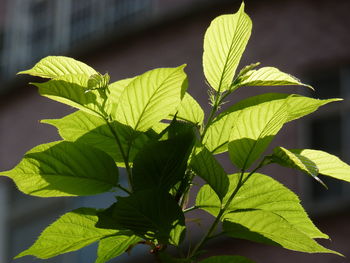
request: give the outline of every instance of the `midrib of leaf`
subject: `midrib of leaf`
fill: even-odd
[[[169,79],[172,74],[168,74],[168,75],[154,91],[153,93],[146,103],[145,107],[142,110],[139,119],[137,121],[136,125],[134,129],[137,130],[138,126],[139,125],[142,118],[146,110],[151,102],[153,98],[157,93],[158,91],[162,89],[165,82]],[[150,76],[147,77],[150,78]]]
[[[222,74],[221,75],[218,88],[218,93],[220,93],[221,88],[223,79],[226,72],[226,67],[227,67],[230,56],[233,51],[233,47],[235,42],[234,40],[236,32],[237,32],[237,27],[238,29],[239,23],[238,25],[236,24],[233,35],[231,41],[231,43],[229,49],[228,55],[226,56],[224,65]],[[237,21],[239,21],[241,17],[241,13],[239,13],[239,17],[238,17]],[[233,56],[236,60],[237,54]],[[224,28],[224,31],[226,31],[226,28]],[[225,35],[227,35],[226,33]]]

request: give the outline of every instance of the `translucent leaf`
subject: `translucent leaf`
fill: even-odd
[[[81,74],[82,75],[67,75],[56,78],[43,83],[32,83],[39,88],[39,93],[43,96],[47,97],[51,99],[68,105],[82,110],[89,113],[100,117],[106,115],[102,107],[104,103],[104,98],[102,98],[97,90],[92,90],[89,92],[85,92],[88,90],[88,86],[89,76]]]
[[[59,119],[42,120],[43,123],[51,124],[57,128],[61,137],[65,140],[81,143],[88,144],[97,148],[105,152],[111,156],[119,166],[124,166],[124,160],[119,147],[113,134],[110,128],[103,119],[87,113],[83,111],[78,111]],[[142,133],[134,131],[129,127],[116,122],[111,122],[111,127],[115,132],[117,134],[125,153],[127,152],[129,147],[129,162],[132,163],[134,158],[137,153],[144,145],[150,141],[149,137]]]
[[[84,144],[62,141],[40,145],[27,152],[22,160],[16,167],[9,171],[1,172],[2,175],[12,178],[19,189],[19,190],[27,194],[42,197],[92,195],[105,192],[116,186],[118,181],[118,170],[112,158],[105,153],[93,147]]]
[[[220,114],[209,127],[205,136],[203,142],[210,151],[216,154],[227,151],[228,147],[227,146],[233,125],[239,114],[242,109],[262,104],[267,102],[282,103],[288,98],[287,106],[288,110],[288,115],[286,118],[286,122],[288,122],[297,119],[313,112],[319,108],[319,107],[334,101],[338,101],[340,99],[333,99],[321,100],[295,95],[291,95],[280,93],[268,93],[248,98],[241,101],[232,106]]]
[[[139,151],[134,160],[133,170],[133,178],[132,183],[134,192],[147,189],[157,189],[167,191],[183,178],[187,167],[187,162],[195,141],[195,135],[190,127],[188,130],[167,140],[159,141],[148,144]]]
[[[285,219],[279,215],[269,211],[261,210],[254,210],[246,209],[248,210],[235,211],[230,213],[225,216],[225,220],[223,224],[223,228],[226,234],[232,237],[244,239],[266,244],[277,246],[296,251],[312,253],[331,253],[341,255],[340,253],[327,249],[320,245],[314,240],[296,228]]]
[[[229,256],[224,255],[222,256],[213,256],[205,259],[199,262],[200,263],[255,263],[249,259],[246,258],[241,256]]]
[[[233,127],[230,134],[228,148],[231,161],[239,168],[244,170],[250,167],[254,161],[258,159],[265,150],[271,141],[281,128],[287,119],[288,111],[286,103],[278,100],[268,102],[255,105],[242,109],[233,123]]]
[[[222,92],[229,89],[234,78],[235,72],[250,36],[252,27],[252,23],[248,15],[244,11],[244,2],[237,13],[229,15],[223,15],[214,19],[211,23],[205,34],[204,41],[203,66],[205,76],[211,87],[217,91]]]
[[[114,117],[112,114],[112,118],[123,124],[130,126],[132,129],[140,131],[146,131],[154,125],[174,112],[181,102],[184,95],[187,81],[186,80],[186,75],[183,70],[184,66],[182,66],[175,68],[160,68],[149,71],[135,78],[124,90],[120,97],[120,100]]]
[[[159,191],[155,191],[155,189],[140,191],[133,193],[127,197],[118,197],[118,201],[105,211],[99,213],[99,222],[96,226],[111,229],[123,229],[132,231],[136,235],[149,240],[153,240],[157,242],[165,244],[169,243],[177,246],[183,238],[185,227],[185,221],[183,213],[181,209],[171,195],[165,192]]]
[[[228,188],[229,181],[226,173],[220,164],[208,150],[204,147],[200,148],[197,148],[195,153],[191,157],[190,165],[196,174],[202,178],[208,183],[218,196],[221,199],[226,195]]]
[[[328,238],[328,236],[317,229],[308,216],[301,205],[298,197],[290,190],[272,178],[263,174],[255,173],[246,182],[240,189],[228,208],[227,213],[237,210],[252,209],[258,209],[274,213],[282,217],[297,229],[311,238]],[[221,202],[212,189],[207,184],[200,189],[195,202],[197,206],[215,216],[218,214],[221,207]],[[223,201],[224,205],[238,184],[239,175],[237,173],[229,176],[230,182],[229,189]]]
[[[62,216],[44,230],[34,244],[28,249],[20,253],[16,258],[22,257],[27,255],[31,255],[43,259],[50,258],[65,253],[77,250],[99,240],[104,237],[115,234],[119,231],[113,230],[101,229],[94,227],[98,220],[95,209],[89,208],[80,208],[67,213]]]
[[[133,235],[132,236],[120,234],[120,235],[111,236],[103,238],[99,243],[97,254],[97,258],[95,262],[96,263],[104,263],[120,255],[129,249],[129,247],[135,244],[140,241],[142,239],[138,237]]]
[[[283,166],[294,168],[299,170],[310,175],[311,176],[320,183],[327,188],[327,187],[317,176],[319,172],[316,164],[306,157],[296,153],[294,153],[282,147],[278,147],[273,150],[275,151],[274,152],[272,156],[271,154],[270,160]]]
[[[83,74],[89,76],[98,73],[94,69],[84,63],[69,57],[59,56],[47,56],[39,61],[33,68],[28,70],[19,72],[18,74],[26,74],[46,78],[55,78],[67,75]]]
[[[177,119],[187,121],[197,125],[202,125],[204,118],[204,114],[203,110],[196,100],[188,93],[185,93],[185,95],[182,100],[176,112],[177,113],[176,115]],[[171,118],[172,117],[176,114],[171,114]]]
[[[244,74],[240,76],[240,79],[237,85],[238,87],[245,86],[272,86],[299,85],[308,87],[314,89],[310,86],[302,83],[296,78],[273,67],[264,67],[257,70],[252,69],[248,71]]]
[[[290,151],[306,158],[316,165],[319,173],[320,174],[332,177],[337,179],[346,181],[350,183],[350,166],[335,156],[323,151],[308,149],[295,149]]]
[[[105,105],[105,110],[108,115],[112,115],[116,112],[120,97],[124,90],[130,83],[130,82],[134,80],[134,78],[126,78],[128,79],[123,79],[109,84],[108,89],[109,94]]]

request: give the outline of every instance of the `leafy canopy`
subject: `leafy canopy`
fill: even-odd
[[[12,178],[19,190],[29,195],[48,197],[93,195],[111,191],[116,193],[116,202],[106,209],[80,208],[64,214],[44,230],[34,244],[16,257],[29,255],[45,259],[76,250],[95,242],[99,242],[96,263],[106,262],[141,244],[148,246],[158,262],[195,263],[207,240],[221,234],[234,238],[244,239],[308,253],[328,253],[341,254],[326,248],[317,243],[316,238],[330,238],[315,226],[308,216],[296,194],[269,176],[257,172],[264,166],[273,163],[299,170],[321,182],[319,174],[350,182],[350,167],[337,157],[323,151],[308,149],[287,149],[281,146],[269,153],[265,153],[271,142],[285,124],[312,113],[322,106],[341,99],[320,100],[299,95],[283,93],[266,93],[242,100],[218,112],[228,95],[243,87],[247,89],[251,86],[286,86],[295,85],[313,88],[294,77],[273,67],[258,67],[260,63],[254,63],[236,71],[252,30],[252,23],[242,4],[237,13],[220,16],[213,20],[205,34],[203,60],[204,76],[209,85],[211,112],[206,118],[200,105],[187,91],[188,83],[184,65],[173,68],[157,68],[136,76],[110,83],[110,75],[99,73],[91,67],[72,58],[57,56],[50,56],[42,59],[33,68],[19,73],[46,78],[46,82],[34,83],[41,95],[75,108],[78,110],[60,119],[46,119],[41,122],[55,126],[63,140],[40,145],[27,152],[20,163],[10,171],[3,171],[0,175]],[[213,219],[202,239],[186,253],[182,252],[186,238],[186,212],[199,209],[212,215]],[[201,263],[253,263],[250,259],[239,256],[226,255],[207,258]],[[240,172],[229,175],[215,155],[220,153],[228,154],[232,163]],[[197,193],[191,187],[196,177],[200,177],[205,183]],[[179,254],[174,256],[167,253],[167,247],[177,246]],[[193,207],[188,200],[190,193],[197,196]],[[125,192],[120,196],[116,190]]]

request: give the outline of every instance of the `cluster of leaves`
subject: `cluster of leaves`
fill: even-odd
[[[139,244],[148,245],[159,262],[194,262],[208,239],[218,234],[218,229],[228,236],[274,245],[293,250],[312,253],[339,253],[325,248],[316,242],[315,238],[329,238],[311,222],[295,193],[270,177],[257,172],[261,167],[274,163],[300,170],[320,181],[318,173],[350,182],[350,167],[335,156],[316,150],[286,149],[278,146],[269,156],[263,153],[284,124],[314,112],[319,107],[339,99],[320,100],[293,94],[277,93],[267,93],[245,99],[217,113],[227,96],[243,86],[280,86],[299,85],[309,87],[290,75],[270,66],[257,69],[259,63],[246,66],[236,75],[236,70],[251,33],[252,24],[242,5],[238,12],[234,14],[221,16],[213,20],[205,35],[203,61],[205,77],[210,86],[210,99],[212,110],[206,121],[201,107],[187,92],[187,77],[182,66],[174,68],[158,68],[135,77],[110,83],[108,74],[102,75],[86,64],[67,57],[50,56],[43,59],[31,69],[20,73],[50,79],[42,83],[33,83],[38,88],[41,95],[74,107],[77,111],[60,119],[43,120],[42,122],[55,126],[63,140],[37,146],[25,154],[23,159],[14,169],[0,173],[13,179],[19,190],[27,194],[42,197],[75,196],[87,196],[120,189],[126,194],[116,197],[117,201],[107,209],[81,208],[66,213],[44,230],[35,243],[16,257],[31,255],[44,259],[79,249],[94,242],[99,242],[96,263],[106,262]],[[165,250],[170,246],[181,247],[186,236],[185,213],[199,208],[213,215],[213,222],[196,246],[177,258],[168,255]],[[229,154],[232,163],[240,173],[227,174],[214,155],[225,152]],[[201,177],[206,183],[197,194],[194,206],[189,207],[188,196],[195,176]],[[202,263],[227,262],[248,263],[253,261],[239,256],[221,256],[204,259]],[[119,167],[124,169],[127,185],[121,184],[119,180]]]

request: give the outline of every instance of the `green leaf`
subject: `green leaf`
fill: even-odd
[[[147,189],[157,189],[167,191],[183,178],[186,170],[188,159],[195,141],[195,134],[190,126],[184,133],[174,136],[167,140],[154,142],[148,144],[139,151],[134,160],[133,170],[133,178],[132,183],[134,192]]]
[[[99,213],[99,222],[96,227],[112,229],[121,229],[121,228],[132,231],[134,234],[143,238],[164,244],[169,243],[169,244],[178,245],[183,238],[185,227],[185,221],[183,213],[177,203],[169,193],[160,191],[155,191],[155,189],[135,192],[127,197],[118,197],[118,201],[105,211]]]
[[[97,258],[95,262],[96,263],[104,263],[120,255],[126,251],[132,246],[138,242],[142,240],[142,239],[136,236],[132,235],[132,236],[120,234],[121,235],[110,236],[102,239],[99,243],[97,254]]]
[[[301,205],[298,197],[290,190],[272,178],[262,174],[254,173],[245,183],[238,192],[228,208],[227,213],[237,210],[252,209],[257,209],[274,213],[282,217],[300,231],[311,238],[328,238],[328,236],[320,231],[311,221]],[[200,189],[196,199],[196,206],[197,206],[215,216],[218,214],[221,207],[221,202],[212,189],[207,184]],[[238,183],[239,176],[237,173],[229,176],[230,182],[229,189],[223,201],[223,205],[225,205],[230,195],[232,194]]]
[[[296,228],[281,216],[270,211],[258,210],[243,210],[241,211],[235,211],[230,213],[225,216],[225,220],[223,224],[223,228],[226,234],[232,237],[244,239],[266,244],[278,246],[288,249],[298,251],[312,253],[331,253],[341,255],[340,253],[327,249],[320,245],[314,240]]]
[[[213,256],[205,259],[199,262],[200,263],[255,263],[249,259],[246,258],[241,256],[235,256],[223,255],[221,256]]]
[[[108,115],[112,115],[116,112],[121,94],[123,93],[125,89],[135,78],[126,78],[128,79],[123,79],[112,83],[108,85],[108,90],[109,94],[105,105],[105,110]]]
[[[186,75],[183,70],[185,66],[181,66],[176,68],[160,68],[149,71],[133,79],[124,90],[120,97],[120,100],[116,111],[112,118],[123,124],[130,126],[132,129],[140,131],[146,131],[154,125],[174,112],[181,102],[187,87]]]
[[[275,86],[296,85],[305,86],[314,89],[309,85],[303,84],[296,78],[273,67],[264,67],[257,70],[252,69],[248,71],[241,75],[239,81],[238,79],[237,87],[248,86]]]
[[[337,157],[326,152],[318,150],[306,149],[293,149],[295,150],[290,150],[292,153],[297,154],[306,158],[316,165],[319,173],[320,174],[332,177],[337,179],[346,181],[350,183],[350,166],[341,160]]]
[[[334,101],[339,101],[339,99],[334,99],[320,100],[296,95],[292,95],[280,93],[268,93],[248,98],[241,101],[232,106],[228,109],[220,114],[209,127],[205,136],[203,142],[210,151],[216,154],[227,151],[229,139],[233,125],[238,116],[243,109],[259,105],[265,103],[276,103],[283,104],[288,97],[287,103],[288,115],[286,118],[286,122],[288,122],[297,119],[313,112],[319,108],[319,107]]]
[[[9,177],[14,180],[19,190],[27,194],[42,197],[92,195],[105,192],[116,186],[118,182],[118,170],[112,158],[105,153],[93,147],[87,145],[71,142],[61,141],[40,145],[27,152],[22,160],[16,167],[9,171],[1,172],[2,175]]]
[[[228,148],[231,161],[239,168],[244,170],[250,167],[261,155],[286,121],[288,113],[286,102],[275,101],[263,103],[242,109],[233,123],[233,127],[230,134]]]
[[[88,90],[88,86],[89,76],[82,74],[78,75],[65,75],[48,81],[43,83],[32,83],[39,88],[39,93],[43,96],[47,97],[51,99],[68,105],[82,110],[89,113],[100,117],[106,115],[102,107],[104,103],[104,98],[100,96],[99,92],[96,90],[92,90],[89,92],[85,92]]]
[[[235,72],[250,36],[252,27],[252,23],[248,15],[244,11],[244,2],[237,13],[229,15],[223,15],[214,19],[205,33],[204,42],[203,65],[205,77],[212,88],[219,92],[222,92],[229,89],[234,78]]]
[[[94,69],[87,65],[81,62],[69,57],[59,56],[47,56],[39,61],[33,68],[28,70],[19,72],[18,74],[26,74],[39,77],[46,78],[55,78],[68,75],[84,74],[88,76],[98,73]]]
[[[119,166],[124,166],[124,160],[119,147],[116,142],[116,140],[111,130],[112,128],[118,136],[125,153],[130,146],[129,155],[129,162],[132,163],[135,156],[144,145],[150,141],[149,137],[142,133],[133,131],[130,127],[121,124],[114,121],[110,124],[111,129],[107,124],[103,119],[87,113],[83,111],[77,111],[60,119],[56,119],[42,120],[41,122],[55,126],[58,130],[60,135],[64,140],[81,143],[88,144],[97,148],[105,152],[111,156]]]
[[[196,174],[202,178],[208,183],[218,196],[221,200],[226,195],[228,188],[229,182],[228,177],[226,173],[220,164],[208,150],[204,147],[200,148],[197,148],[194,154],[192,154],[190,165]]]
[[[98,220],[95,209],[89,208],[79,208],[63,215],[56,221],[44,230],[34,244],[28,249],[20,253],[16,258],[22,257],[27,255],[31,255],[41,259],[46,259],[65,253],[77,250],[103,238],[107,236],[116,234],[118,231],[114,230],[100,229],[95,227],[95,225]]]
[[[176,112],[177,113],[176,115],[177,119],[187,121],[197,125],[202,125],[204,118],[204,114],[203,110],[196,100],[188,93],[185,93],[185,94]],[[176,114],[172,114],[169,116],[173,116]]]
[[[317,176],[319,172],[316,164],[306,157],[296,153],[294,153],[282,147],[278,147],[274,149],[274,153],[270,156],[269,160],[284,166],[297,169],[311,176],[320,183],[327,188],[327,187]],[[350,169],[347,170],[350,171]]]

